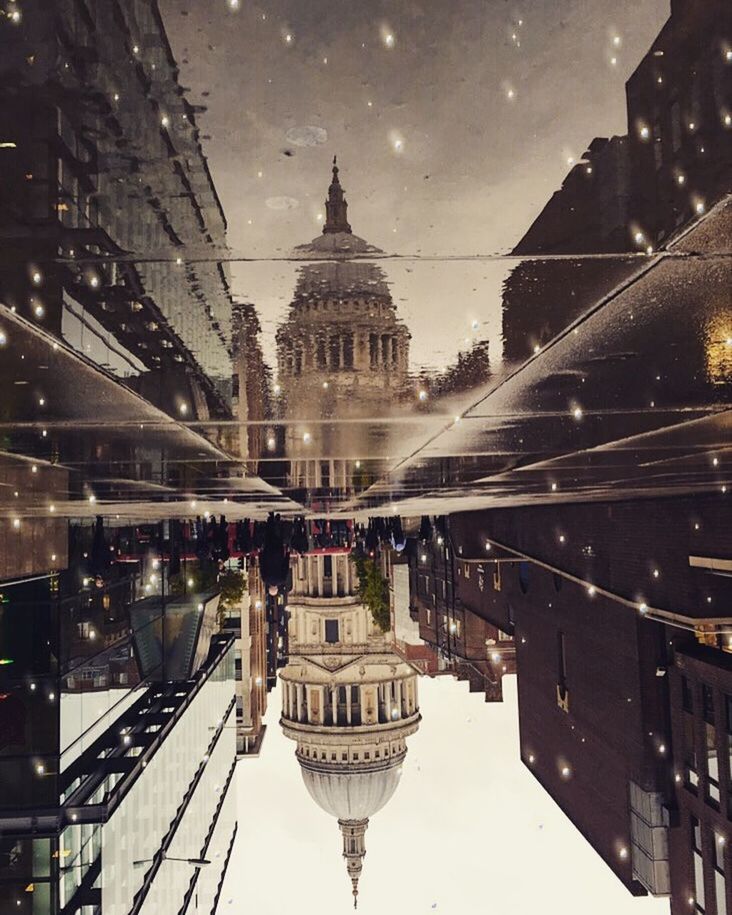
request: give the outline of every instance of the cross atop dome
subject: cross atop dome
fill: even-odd
[[[339,170],[337,164],[337,158],[334,154],[332,172],[332,181],[329,187],[327,200],[325,201],[326,215],[326,220],[323,230],[323,234],[331,234],[340,233],[353,234],[347,219],[347,203],[345,199],[344,192],[339,180]]]

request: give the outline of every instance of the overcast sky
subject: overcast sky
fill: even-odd
[[[668,915],[668,900],[632,897],[519,760],[518,725],[515,677],[506,677],[504,703],[485,703],[481,694],[469,694],[467,685],[448,678],[419,681],[422,726],[409,740],[401,782],[393,798],[369,823],[359,899],[359,915],[464,915],[479,911],[526,915]],[[342,915],[353,910],[337,821],[323,812],[310,797],[300,775],[292,741],[285,739],[279,727],[280,691],[271,694],[262,757],[238,763],[237,779],[240,826],[217,915],[249,911],[262,915],[296,912],[306,915]]]
[[[338,153],[356,232],[382,248],[397,252],[474,253],[510,248],[567,172],[567,157],[579,157],[593,137],[626,131],[624,83],[668,15],[670,0],[532,0],[523,4],[504,0],[339,0],[269,0],[265,4],[240,0],[236,12],[227,0],[160,0],[169,33],[191,101],[209,107],[199,118],[213,174],[229,220],[231,246],[245,255],[282,252],[318,233],[332,154]],[[272,209],[290,203],[294,209]]]
[[[481,254],[510,250],[568,172],[568,158],[579,158],[593,137],[626,132],[624,84],[669,13],[669,0],[534,0],[523,4],[502,0],[339,0],[275,0],[265,3],[225,0],[159,0],[189,100],[208,109],[198,115],[205,150],[228,220],[232,253],[248,257],[281,256],[320,233],[333,153],[337,152],[354,232],[390,253],[432,255]],[[469,338],[491,340],[492,360],[500,358],[500,292],[505,264],[462,268],[420,263],[399,269],[387,264],[395,300],[413,335],[412,364],[445,367]],[[233,292],[258,306],[267,358],[274,362],[274,333],[292,294],[295,270],[286,264],[234,265]]]

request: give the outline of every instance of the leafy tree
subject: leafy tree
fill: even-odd
[[[369,610],[375,623],[383,633],[389,631],[391,625],[389,601],[388,581],[381,571],[380,567],[373,559],[357,556],[354,561],[359,583],[359,596],[362,602]]]
[[[169,581],[170,593],[175,596],[180,596],[186,593],[190,595],[219,590],[220,598],[217,614],[217,620],[221,628],[229,610],[240,602],[246,590],[247,585],[245,575],[237,570],[226,570],[217,575],[217,570],[213,562],[189,567],[188,571],[171,577]]]
[[[207,562],[202,564],[196,563],[182,564],[180,573],[169,577],[169,590],[171,595],[178,596],[185,594],[196,594],[215,590],[217,586],[217,571],[215,565]]]
[[[244,574],[240,571],[231,569],[220,573],[218,581],[221,595],[219,603],[228,609],[234,606],[240,602],[246,590],[246,583]]]

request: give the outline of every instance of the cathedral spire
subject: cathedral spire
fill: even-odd
[[[347,872],[352,884],[352,893],[354,901],[354,909],[357,909],[358,901],[358,885],[362,870],[365,853],[365,832],[368,825],[368,818],[357,820],[337,820],[343,837],[343,856],[346,860]]]
[[[347,220],[347,203],[339,179],[339,170],[337,164],[337,157],[333,156],[332,179],[328,192],[328,197],[325,202],[326,214],[326,220],[323,230],[323,234],[344,233],[351,234],[352,230]]]

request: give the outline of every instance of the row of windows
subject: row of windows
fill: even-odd
[[[400,752],[400,747],[395,747],[392,754],[391,747],[387,746],[382,749],[377,748],[374,752],[374,759],[387,758]],[[305,747],[302,752],[305,757],[311,759],[325,761],[328,759],[328,755],[325,751],[321,751],[319,758],[317,750]],[[371,751],[367,750],[363,752],[363,761],[371,761]],[[349,755],[347,751],[341,751],[341,761],[345,762],[349,762]],[[360,761],[360,752],[354,752],[351,756],[351,760],[356,762]],[[334,762],[338,759],[338,752],[331,752],[330,757],[330,761]]]
[[[714,690],[707,684],[701,684],[699,693],[701,717],[703,757],[701,761],[706,779],[705,800],[718,810],[720,803],[720,758],[719,737],[715,716]],[[682,728],[684,779],[686,787],[695,793],[698,789],[700,770],[694,720],[695,699],[693,687],[683,675],[681,682],[683,715]],[[727,757],[728,774],[732,768],[732,697],[724,695],[723,699],[724,703],[724,721],[725,731],[722,737],[722,748]],[[732,816],[732,796],[727,796],[728,816]]]
[[[703,856],[703,832],[702,827],[698,819],[692,815],[690,819],[690,836],[693,864],[694,892],[693,902],[695,911],[699,913],[705,913],[708,908],[708,901],[706,897],[705,878],[705,873],[707,866]],[[726,843],[726,837],[716,832],[710,832],[708,838],[713,847],[712,855],[713,865],[713,880],[715,891],[717,915],[727,915],[727,896],[724,855]]]

